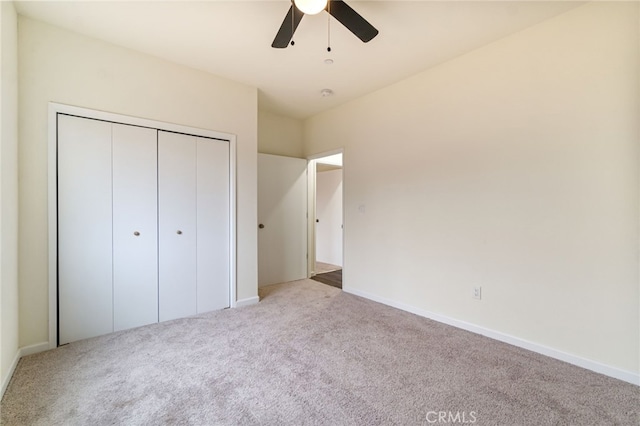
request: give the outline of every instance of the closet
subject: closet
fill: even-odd
[[[57,114],[58,320],[58,343],[62,344],[98,335],[229,307],[230,271],[230,149],[228,141],[67,115]]]

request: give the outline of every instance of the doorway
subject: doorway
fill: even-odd
[[[311,222],[313,226],[313,251],[313,272],[310,277],[315,280],[342,289],[343,249],[343,160],[342,151],[321,156],[311,160],[311,170],[315,171],[314,176],[315,190],[310,192],[314,196],[312,212],[314,212]]]

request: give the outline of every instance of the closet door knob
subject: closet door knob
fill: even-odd
[[[263,229],[265,227],[264,224],[259,224],[258,228],[259,227],[261,229]]]
[[[132,234],[134,234],[134,236],[139,236],[140,234],[140,232],[136,231]]]
[[[182,231],[181,230],[177,230],[177,234],[180,235],[182,234]]]

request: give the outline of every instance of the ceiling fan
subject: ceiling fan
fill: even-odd
[[[292,4],[272,44],[272,48],[286,48],[292,41],[293,35],[299,24],[305,14],[316,14],[325,10],[365,43],[371,40],[378,34],[378,30],[367,21],[342,0],[291,0]]]

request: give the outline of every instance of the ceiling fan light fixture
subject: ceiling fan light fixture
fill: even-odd
[[[272,48],[285,48],[291,44],[293,36],[298,26],[305,15],[318,13],[325,9],[329,15],[337,20],[362,41],[366,43],[378,35],[378,30],[342,0],[290,0],[292,3],[272,43]],[[331,52],[330,43],[330,39],[328,39],[329,43],[328,52]]]
[[[295,6],[302,12],[306,14],[313,15],[319,13],[327,7],[328,0],[294,0]]]

